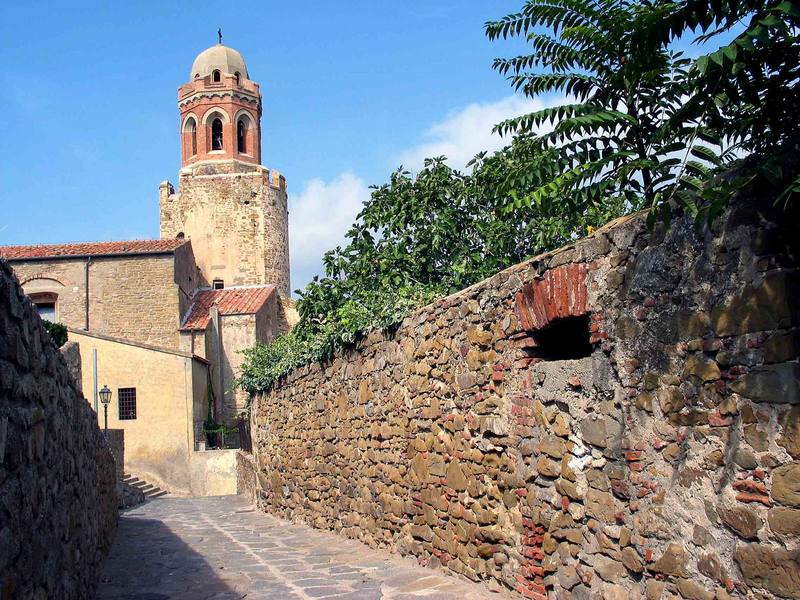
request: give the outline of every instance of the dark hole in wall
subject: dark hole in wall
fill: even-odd
[[[545,328],[533,332],[532,336],[536,342],[535,355],[546,360],[563,360],[584,358],[590,356],[593,348],[590,342],[590,314],[568,317],[554,320]]]

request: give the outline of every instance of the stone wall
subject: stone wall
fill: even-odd
[[[95,415],[75,384],[61,355],[52,342],[30,302],[24,295],[6,262],[0,259],[0,598],[92,598],[102,562],[110,547],[117,519],[114,466],[112,456],[97,425]]]
[[[238,285],[275,284],[281,296],[290,297],[288,237],[288,219],[286,181],[280,174],[260,166],[249,165],[235,161],[210,161],[184,168],[181,173],[178,194],[167,181],[160,185],[160,238],[173,238],[182,234],[192,241],[197,265],[208,285],[216,278],[222,279],[227,287]]]
[[[83,393],[82,384],[82,364],[79,344],[73,341],[68,340],[61,348],[60,350],[66,364],[69,372],[79,392]]]
[[[124,458],[125,454],[124,433],[124,429],[110,429],[104,432],[110,450],[114,459],[115,467],[115,475],[118,482],[124,481]]]
[[[253,399],[253,425],[260,505],[265,511],[418,557],[419,561],[508,588],[527,598],[800,598],[800,363],[800,283],[795,221],[747,202],[720,217],[711,231],[678,218],[668,231],[648,231],[641,214],[615,222],[570,246],[512,267],[483,282],[412,313],[392,338],[373,332],[353,351],[336,356],[330,363],[299,368],[271,393]]]

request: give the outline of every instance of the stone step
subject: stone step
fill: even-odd
[[[140,477],[130,474],[124,474],[123,479],[124,483],[141,491],[147,499],[162,497],[169,494],[169,490],[164,490],[155,485],[148,482]]]

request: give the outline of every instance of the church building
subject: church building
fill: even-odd
[[[7,260],[42,318],[67,325],[69,340],[79,344],[83,392],[103,423],[103,411],[98,401],[98,389],[107,386],[113,391],[108,411],[108,427],[125,430],[125,470],[175,493],[202,493],[197,450],[205,439],[203,424],[209,415],[219,423],[232,425],[245,406],[246,395],[233,387],[244,349],[286,332],[297,318],[290,296],[286,178],[261,164],[262,102],[259,84],[252,80],[241,53],[220,43],[200,53],[192,64],[188,82],[178,88],[182,166],[176,189],[168,180],[159,185],[160,239],[19,246],[0,246],[0,257]]]

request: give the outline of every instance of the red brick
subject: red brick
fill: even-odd
[[[746,492],[741,492],[736,494],[735,498],[737,501],[749,503],[754,502],[762,503],[766,506],[771,506],[771,503],[769,497],[764,495]]]
[[[733,420],[730,418],[721,416],[718,411],[708,413],[708,421],[709,425],[713,427],[717,427],[728,426],[732,424]]]
[[[733,482],[732,486],[735,490],[756,493],[764,495],[768,495],[768,489],[764,484],[750,480],[740,480]]]

